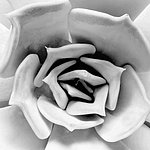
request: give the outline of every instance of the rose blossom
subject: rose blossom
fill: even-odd
[[[1,25],[1,29],[6,32],[2,38],[7,39],[8,31],[9,35],[8,42],[2,39],[1,64],[0,68],[1,74],[0,85],[1,83],[1,109],[0,118],[2,119],[1,130],[2,134],[1,141],[3,141],[0,145],[2,149],[38,149],[44,149],[46,143],[45,139],[49,138],[46,149],[69,149],[73,148],[80,149],[86,148],[91,149],[108,149],[128,149],[132,146],[129,140],[132,133],[139,129],[139,132],[147,130],[145,126],[140,128],[145,121],[149,113],[149,77],[149,35],[147,34],[146,21],[144,26],[140,24],[144,16],[149,9],[148,8],[135,20],[135,24],[140,27],[143,31],[137,28],[127,14],[120,17],[116,17],[96,11],[79,8],[71,10],[71,4],[66,0],[61,0],[56,2],[40,3],[30,5],[7,14],[12,26],[10,31]],[[16,143],[14,138],[18,138],[19,132],[25,138]],[[10,106],[4,106],[8,100]],[[5,144],[9,141],[14,142],[7,145]],[[123,139],[129,136],[127,139]]]

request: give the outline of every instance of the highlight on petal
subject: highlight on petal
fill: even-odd
[[[72,86],[68,85],[70,84],[60,83],[63,88],[67,91],[70,96],[75,97],[81,98],[85,100],[90,101],[92,100],[92,98],[86,94]]]
[[[7,15],[7,16],[10,20],[12,24],[11,30],[10,34],[9,39],[5,48],[3,56],[0,61],[1,66],[0,70],[1,74],[5,75],[6,76],[10,76],[14,74],[16,70],[16,69],[23,59],[30,53],[35,53],[41,48],[47,45],[52,46],[56,45],[64,39],[64,40],[68,40],[69,39],[67,22],[68,14],[71,8],[70,4],[68,0],[59,0],[57,1],[51,1],[48,3],[38,3],[26,6],[20,9],[14,11],[8,14]]]
[[[40,113],[37,106],[37,99],[35,96],[34,92],[34,88],[35,88],[33,83],[35,75],[36,75],[39,64],[39,60],[37,55],[33,54],[28,56],[27,56],[23,62],[21,63],[16,72],[15,77],[14,85],[11,97],[9,103],[11,105],[15,105],[19,106],[28,122],[33,130],[37,136],[41,139],[47,138],[50,134],[52,125],[50,122],[49,125],[48,125]]]
[[[123,73],[121,79],[121,87],[117,105],[116,109],[110,113],[108,112],[106,115],[103,125],[95,127],[98,134],[105,140],[110,142],[114,142],[122,139],[125,138],[130,135],[136,130],[144,123],[146,118],[150,111],[150,105],[148,100],[146,96],[145,90],[142,84],[134,70],[131,66],[125,66],[126,70]]]
[[[98,136],[94,129],[95,128],[92,128],[84,130],[76,130],[72,132],[70,132],[66,129],[65,128],[60,126],[54,125],[53,131],[50,137],[45,150],[52,150],[50,149],[57,150],[68,150],[66,149],[73,150],[94,150],[129,150],[125,144],[121,144],[123,143],[119,141],[119,142],[112,143],[104,141],[103,139]]]
[[[102,78],[98,76],[96,76],[92,74],[85,70],[75,70],[64,74],[60,76],[59,76],[58,80],[70,80],[76,78],[82,79],[83,80],[94,86],[99,85],[106,83],[106,81]]]
[[[35,86],[40,87],[42,84],[42,80],[45,76],[47,72],[55,61],[59,59],[66,58],[77,58],[85,54],[94,54],[96,50],[94,46],[89,44],[73,44],[69,45],[63,46],[59,48],[49,48],[47,49],[48,55],[38,74],[36,77],[34,82]]]
[[[117,66],[121,66],[126,64],[130,64],[134,67],[136,71],[140,72],[141,71],[146,71],[150,70],[150,45],[145,37],[139,29],[133,24],[128,15],[124,15],[120,17],[116,17],[103,13],[90,10],[77,8],[78,9],[72,9],[72,10],[69,17],[69,26],[71,33],[74,42],[79,42],[85,40],[91,41],[95,46],[97,49],[97,51],[109,57],[114,61]]]
[[[41,140],[37,138],[27,122],[21,110],[16,106],[8,106],[10,107],[1,108],[0,111],[0,134],[0,149],[3,150],[25,150],[29,149],[36,150],[41,150],[45,147],[47,140]]]
[[[148,127],[145,125],[142,126],[136,131],[131,135],[125,139],[122,140],[124,144],[125,143],[130,149],[135,150],[146,150],[150,149],[150,142],[149,144],[150,136],[150,132],[149,127]]]
[[[13,77],[5,78],[0,78],[0,102],[3,101],[9,101],[10,96],[13,88],[14,76]]]
[[[81,61],[89,65],[90,66],[91,66],[95,69],[106,79],[109,84],[109,93],[108,100],[106,106],[108,109],[113,110],[116,108],[118,97],[120,89],[120,79],[121,75],[124,70],[123,68],[119,67],[118,67],[107,61],[103,60],[94,59],[86,58],[82,57],[81,60]]]
[[[66,112],[71,115],[80,115],[93,114],[97,114],[101,116],[105,116],[105,104],[107,99],[108,91],[108,85],[106,85],[102,87],[95,90],[94,93],[94,97],[95,99],[93,103],[84,103],[86,102],[73,101],[69,102],[69,103],[66,109]]]
[[[40,111],[46,119],[55,124],[57,124],[65,127],[70,131],[72,131],[76,129],[84,129],[91,128],[103,123],[103,119],[96,115],[91,117],[87,117],[87,118],[82,116],[78,117],[72,116],[68,114],[65,110],[63,110],[57,106],[55,102],[51,99],[44,96],[41,96],[38,100],[38,107]]]
[[[150,13],[150,5],[148,5],[140,14],[134,21],[134,24],[140,29],[141,29],[144,34],[150,43],[150,27],[149,29],[150,23],[149,19]]]
[[[75,61],[71,61],[64,63],[61,65],[57,67],[55,67],[43,81],[48,84],[50,89],[51,89],[52,92],[56,102],[60,108],[65,109],[68,102],[68,98],[66,94],[59,84],[58,84],[57,80],[57,76],[64,70],[73,65],[77,62]]]

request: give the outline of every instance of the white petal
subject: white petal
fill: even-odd
[[[119,93],[120,87],[120,79],[121,75],[124,70],[123,68],[119,67],[118,67],[107,61],[95,59],[86,58],[82,57],[84,58],[81,58],[81,61],[89,65],[90,66],[91,66],[95,69],[106,79],[109,84],[109,93],[108,100],[106,106],[108,109],[113,110],[116,108],[117,101]]]
[[[65,63],[64,63],[61,65],[56,67],[50,72],[48,76],[45,77],[43,81],[48,84],[50,89],[52,92],[56,102],[60,108],[65,109],[68,102],[68,98],[66,94],[59,84],[58,84],[57,80],[57,76],[64,70],[74,64],[75,64],[76,61],[70,61]]]
[[[12,91],[14,80],[14,75],[13,77],[5,78],[0,78],[0,101],[8,101],[10,97]]]
[[[69,45],[63,46],[59,48],[51,48],[47,49],[48,53],[48,55],[38,74],[35,79],[34,84],[38,87],[40,87],[42,84],[42,80],[45,76],[47,72],[55,61],[59,59],[66,58],[77,58],[85,54],[92,54],[96,52],[94,51],[96,51],[94,46],[89,44],[73,44]]]
[[[37,138],[27,122],[21,110],[16,106],[8,106],[10,107],[1,108],[0,111],[0,149],[3,150],[44,150],[44,146],[45,147],[47,141],[45,140],[41,140]]]
[[[54,125],[53,131],[52,134],[49,139],[48,143],[46,147],[46,150],[52,150],[50,149],[57,150],[94,150],[129,150],[126,146],[121,143],[123,142],[110,143],[105,141],[99,137],[97,135],[94,129],[93,128],[84,130],[76,130],[72,132],[66,131],[68,130],[60,126]]]
[[[93,114],[97,114],[103,116],[105,116],[105,104],[107,99],[108,91],[108,86],[106,85],[103,87],[99,88],[94,91],[94,97],[95,99],[93,103],[89,103],[81,102],[73,101],[69,102],[68,106],[67,107],[66,112],[71,115],[80,115]]]
[[[15,77],[14,85],[11,97],[9,103],[10,104],[19,106],[20,108],[23,112],[25,116],[25,117],[33,130],[38,137],[42,139],[46,138],[50,135],[51,129],[52,124],[47,125],[45,120],[42,117],[37,107],[37,99],[35,96],[34,92],[34,88],[35,88],[33,83],[39,64],[39,60],[37,55],[33,54],[28,56],[27,56],[23,62],[21,63],[16,72]]]
[[[70,84],[61,83],[61,85],[66,91],[67,89],[68,94],[73,97],[76,97],[81,98],[88,101],[91,101],[93,99],[91,97],[77,89],[72,86],[68,85]]]
[[[98,125],[102,123],[103,123],[103,119],[102,119],[98,116],[89,117],[85,118],[80,117],[80,118],[73,116],[69,115],[65,110],[63,110],[57,106],[55,102],[51,99],[44,96],[41,96],[38,100],[38,107],[40,111],[43,115],[46,118],[50,121],[54,123],[65,127],[69,130],[72,131],[76,129],[85,129],[93,127]]]
[[[99,85],[106,83],[106,81],[102,78],[98,76],[96,76],[92,74],[85,70],[75,70],[70,72],[60,75],[58,79],[59,80],[70,80],[76,78],[78,78],[84,80],[90,84],[94,86]]]
[[[41,47],[43,47],[48,44],[51,45],[58,43],[63,39],[68,39],[69,37],[68,33],[67,20],[67,16],[69,12],[71,6],[68,0],[57,0],[59,1],[54,1],[47,3],[39,3],[27,6],[20,9],[14,11],[8,14],[7,15],[10,20],[12,24],[11,32],[2,58],[1,57],[0,64],[1,64],[0,71],[3,75],[11,76],[15,73],[16,69],[20,63],[26,56],[29,53],[37,52]]]
[[[150,139],[150,131],[149,127],[148,127],[144,125],[142,126],[134,133],[130,136],[123,140],[123,144],[124,143],[130,148],[133,150],[149,150],[150,148],[150,141],[149,143]]]
[[[150,105],[148,100],[146,96],[145,90],[141,82],[135,72],[133,68],[129,66],[126,66],[126,70],[123,72],[121,80],[121,87],[117,105],[117,107],[114,111],[110,113],[108,112],[104,120],[104,122],[103,126],[100,126],[96,127],[96,130],[101,137],[107,141],[112,142],[114,142],[122,139],[125,138],[130,135],[136,130],[144,123],[146,118],[150,111]]]
[[[74,41],[80,42],[80,39],[92,42],[95,46],[97,50],[98,51],[105,55],[110,57],[114,61],[117,66],[121,66],[127,64],[131,64],[138,72],[141,71],[146,71],[150,70],[150,45],[145,37],[142,33],[132,22],[128,15],[125,15],[120,17],[116,17],[103,13],[85,9],[81,9],[77,8],[79,9],[73,9],[70,14],[69,19],[69,26],[73,40]]]

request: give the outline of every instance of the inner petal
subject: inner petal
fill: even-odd
[[[119,67],[118,67],[107,61],[103,60],[94,59],[82,57],[81,60],[83,62],[89,65],[90,66],[91,66],[95,69],[106,79],[109,84],[109,93],[108,100],[106,106],[108,109],[113,110],[117,107],[116,106],[118,98],[120,87],[120,79],[121,75],[124,70],[123,68]]]

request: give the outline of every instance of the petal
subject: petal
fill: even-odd
[[[71,115],[80,115],[93,114],[97,114],[101,116],[105,116],[105,105],[107,98],[108,91],[108,87],[106,84],[105,86],[100,88],[96,89],[94,93],[94,97],[95,99],[93,103],[78,102],[74,101],[69,102],[68,106],[67,107],[66,112]]]
[[[12,91],[14,79],[14,77],[11,77],[7,78],[0,78],[0,101],[8,101],[10,97]]]
[[[59,150],[93,150],[129,150],[127,147],[120,142],[113,143],[109,143],[105,141],[99,137],[97,135],[94,129],[93,128],[84,130],[76,130],[72,132],[68,132],[65,128],[60,126],[54,125],[54,126],[52,134],[49,139],[48,143],[46,147],[46,150],[52,150],[50,149]]]
[[[41,140],[36,137],[26,120],[21,110],[16,106],[8,106],[10,107],[1,108],[0,111],[0,134],[0,149],[5,150],[30,150],[28,149],[37,150],[44,150],[45,145],[47,141],[45,140]]]
[[[50,73],[48,76],[45,77],[43,81],[48,84],[49,87],[52,92],[56,102],[60,108],[65,109],[68,102],[68,98],[66,94],[59,84],[58,84],[57,80],[57,76],[64,70],[76,63],[76,61],[68,61],[70,62],[63,63],[63,64],[59,66],[54,68]]]
[[[114,61],[117,66],[121,66],[125,64],[130,64],[134,67],[136,71],[140,72],[141,71],[146,71],[150,70],[150,45],[147,40],[139,29],[136,28],[130,19],[128,15],[125,15],[120,17],[116,17],[103,13],[85,9],[73,9],[71,12],[69,19],[69,27],[74,41],[79,42],[80,42],[81,38],[83,42],[84,39],[90,41],[94,44],[97,49],[97,51],[105,55],[110,57]]]
[[[149,19],[150,13],[150,5],[148,5],[142,12],[134,21],[134,24],[140,29],[141,29],[144,34],[150,43],[150,27],[149,29],[150,23]]]
[[[45,118],[54,123],[65,127],[70,131],[72,131],[76,129],[84,129],[91,128],[100,124],[103,123],[103,119],[102,119],[98,116],[95,115],[95,118],[93,115],[93,118],[89,117],[85,118],[80,117],[80,118],[73,116],[69,115],[65,110],[63,110],[57,106],[55,102],[51,99],[44,96],[41,96],[38,100],[38,107],[40,111],[43,115]]]
[[[102,78],[98,76],[96,76],[92,74],[85,70],[73,70],[75,71],[68,72],[62,75],[60,75],[58,79],[61,80],[69,80],[77,78],[81,79],[85,81],[94,86],[99,85],[106,83],[106,81]]]
[[[116,16],[120,16],[127,13],[131,16],[132,19],[134,19],[146,6],[147,5],[149,4],[149,0],[142,0],[144,1],[135,0],[129,1],[131,0],[106,0],[91,0],[93,1],[85,0],[70,0],[73,7],[78,8],[85,8],[95,10],[102,12],[103,12]]]
[[[51,46],[55,44],[60,42],[63,39],[68,39],[69,37],[68,33],[67,20],[67,16],[70,9],[70,3],[66,0],[58,0],[58,1],[46,3],[39,3],[27,6],[12,12],[8,14],[7,15],[10,20],[12,24],[11,32],[9,38],[8,42],[5,48],[5,52],[2,57],[0,61],[1,66],[0,71],[2,75],[4,75],[9,76],[14,74],[17,68],[21,61],[25,58],[27,54],[31,53],[35,53],[41,48],[47,45]]]
[[[38,68],[39,62],[38,56],[34,54],[33,54],[31,55],[30,55],[21,63],[16,72],[15,77],[14,85],[11,97],[9,103],[10,104],[19,106],[20,108],[23,112],[25,116],[25,117],[33,130],[38,137],[42,139],[46,138],[50,135],[51,129],[52,124],[47,125],[45,120],[42,117],[37,107],[37,98],[35,97],[34,90],[35,88],[33,82],[34,78]]]
[[[94,54],[95,52],[96,51],[94,46],[89,44],[73,44],[69,45],[63,46],[59,48],[51,48],[47,49],[48,53],[48,55],[38,74],[35,79],[34,84],[38,87],[40,87],[42,84],[42,80],[45,76],[47,72],[55,61],[59,59],[68,58],[77,58],[85,54]]]
[[[118,67],[107,61],[95,59],[86,58],[82,57],[81,60],[83,62],[89,65],[90,66],[91,66],[95,69],[106,79],[109,84],[109,93],[108,100],[106,106],[108,109],[113,110],[116,108],[117,101],[119,93],[120,87],[120,79],[121,75],[124,70],[123,68]]]
[[[150,105],[146,96],[145,90],[141,82],[135,72],[130,66],[126,66],[126,70],[123,72],[121,80],[121,85],[120,94],[118,100],[117,108],[112,112],[111,113],[107,113],[103,126],[100,126],[96,127],[96,130],[101,137],[107,141],[112,142],[120,140],[130,135],[143,124],[150,110]]]
[[[61,85],[68,93],[71,97],[76,97],[86,100],[88,103],[88,101],[92,101],[92,98],[86,94],[72,86],[68,85],[70,84],[61,83]]]
[[[137,131],[127,138],[123,140],[123,144],[124,143],[130,148],[133,150],[146,150],[150,149],[150,141],[149,143],[150,139],[150,129],[146,126],[144,125],[140,127]]]

